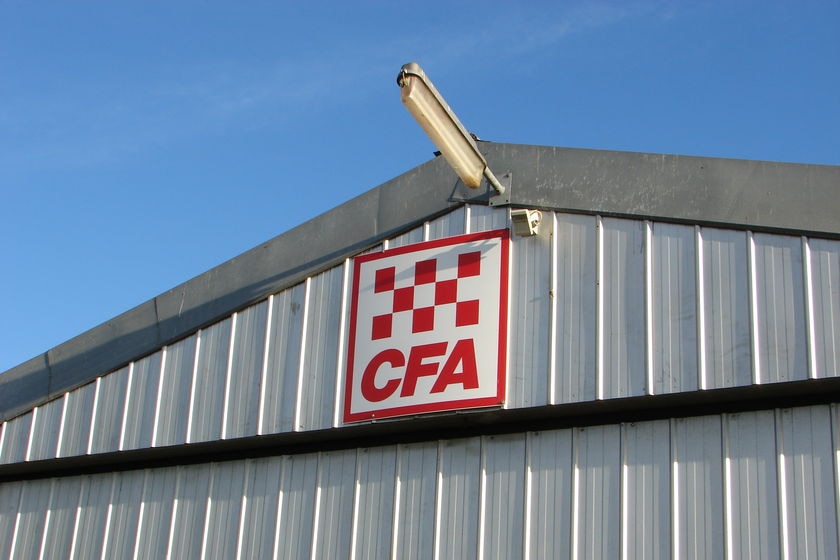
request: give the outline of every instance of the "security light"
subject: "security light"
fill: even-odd
[[[482,177],[486,177],[498,194],[504,193],[505,189],[489,168],[485,159],[479,151],[475,142],[418,64],[412,62],[403,65],[397,78],[397,82],[401,90],[401,100],[411,114],[424,130],[456,173],[468,187],[476,188],[480,186]]]
[[[542,216],[540,210],[519,209],[511,210],[511,219],[515,235],[524,237],[537,235]]]

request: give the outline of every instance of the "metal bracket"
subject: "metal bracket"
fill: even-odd
[[[512,179],[512,173],[508,171],[497,177],[499,182],[504,188],[504,192],[501,194],[495,194],[495,189],[490,185],[488,185],[488,191],[490,195],[488,204],[491,206],[500,206],[510,204],[511,199]]]

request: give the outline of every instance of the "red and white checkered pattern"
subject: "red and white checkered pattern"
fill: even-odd
[[[392,297],[391,312],[372,317],[371,340],[389,339],[393,334],[394,316],[401,313],[410,314],[411,320],[410,330],[412,334],[434,330],[436,325],[436,309],[441,306],[454,305],[455,326],[459,327],[479,324],[479,299],[458,300],[458,287],[459,279],[480,276],[481,252],[475,251],[459,255],[455,278],[445,279],[438,279],[437,259],[430,259],[416,263],[410,285],[397,287],[395,267],[385,267],[376,271],[374,293],[384,297]],[[424,290],[418,290],[421,286],[429,288]]]

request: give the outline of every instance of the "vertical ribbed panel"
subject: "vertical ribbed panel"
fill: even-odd
[[[724,417],[726,465],[726,489],[728,532],[727,556],[731,558],[759,558],[766,559],[779,557],[780,543],[779,511],[774,423],[774,414],[771,410],[728,415]]]
[[[76,476],[67,480],[53,479],[49,508],[45,523],[44,532],[41,548],[40,558],[69,558],[73,544],[74,529],[81,488],[81,479]]]
[[[300,359],[305,299],[305,284],[299,284],[274,296],[272,302],[269,346],[263,384],[262,425],[260,433],[275,433],[293,430],[294,426],[296,395]]]
[[[312,545],[316,481],[318,459],[317,455],[287,456],[283,463],[280,512],[275,539],[274,558],[293,560],[306,556]]]
[[[176,490],[174,496],[173,512],[170,532],[171,536],[167,556],[171,558],[198,558],[201,554],[210,485],[211,471],[214,465],[206,464],[178,468],[176,475]]]
[[[243,495],[245,470],[243,463],[225,462],[213,466],[210,486],[210,495],[205,523],[205,533],[202,557],[236,558]]]
[[[524,540],[525,498],[526,441],[521,434],[500,436],[490,436],[482,439],[482,477],[481,516],[482,520],[480,550],[480,558],[514,559],[521,555]]]
[[[803,258],[800,238],[755,233],[754,240],[756,271],[755,297],[757,304],[755,314],[758,369],[756,382],[769,383],[808,378],[808,353],[806,339],[805,306],[803,275]]]
[[[723,558],[829,558],[837,556],[838,471],[834,459],[840,448],[837,426],[840,418],[837,406],[818,406],[504,435],[267,458],[6,483],[0,484],[0,556],[14,558],[188,558],[415,557],[464,558]]]
[[[508,218],[508,208],[495,208],[487,206],[467,206],[467,225],[468,229],[467,233],[471,233],[503,229],[509,227]]]
[[[428,240],[439,239],[464,234],[466,226],[466,220],[465,215],[467,206],[457,209],[431,221],[426,226]]]
[[[143,490],[135,544],[135,558],[163,558],[167,553],[177,476],[177,468],[166,468],[154,470],[146,470],[143,482]]]
[[[343,267],[339,266],[311,278],[309,290],[309,296],[302,366],[299,379],[299,425],[295,426],[295,430],[312,430],[332,427],[335,406],[339,340],[342,334],[338,329],[341,323],[343,282],[345,277]]]
[[[242,517],[242,530],[238,558],[267,558],[272,556],[274,550],[275,528],[277,524],[277,519],[282,466],[282,459],[277,457],[248,461],[246,489],[247,502],[244,507],[244,513]],[[186,558],[190,556],[180,556]]]
[[[702,273],[703,299],[702,303],[704,348],[703,360],[705,365],[705,388],[720,388],[752,384],[749,274],[748,269],[747,235],[743,232],[706,228],[701,231]]]
[[[31,461],[47,459],[55,457],[57,452],[59,436],[62,426],[62,418],[68,397],[68,393],[62,398],[50,401],[35,409],[33,413],[33,421],[29,438],[26,460]]]
[[[620,554],[620,525],[622,508],[620,487],[621,473],[621,432],[619,426],[603,426],[575,430],[574,445],[573,444],[575,469],[573,483],[574,500],[572,557],[599,559],[619,558]]]
[[[527,441],[528,485],[526,519],[527,530],[526,551],[526,558],[532,559],[553,558],[566,558],[571,556],[573,467],[572,458],[572,430],[560,430],[528,433]]]
[[[123,435],[120,450],[146,448],[151,446],[156,412],[157,408],[159,383],[162,360],[162,352],[158,352],[134,363],[129,375],[130,379],[127,392],[125,413],[123,425]]]
[[[79,502],[78,516],[74,533],[74,545],[72,557],[80,559],[95,558],[101,557],[107,520],[108,505],[110,502],[113,483],[117,479],[117,475],[103,475],[99,476],[87,476],[82,478],[82,487]]]
[[[601,265],[600,277],[602,300],[600,304],[601,366],[599,373],[601,385],[600,399],[644,395],[646,382],[645,369],[645,341],[646,327],[645,304],[645,239],[643,222],[620,219],[603,218],[601,231],[603,252],[600,259]]]
[[[790,558],[829,558],[838,555],[838,540],[835,475],[831,437],[831,420],[829,406],[816,406],[807,408],[783,409],[778,412],[777,437],[780,459],[781,494],[784,532],[787,536],[783,543],[785,555]]]
[[[15,521],[15,533],[11,542],[9,558],[14,559],[30,559],[39,557],[44,538],[49,536],[44,531],[53,489],[53,479],[44,479],[22,482],[18,515]]]
[[[190,420],[189,441],[193,442],[219,439],[221,434],[226,375],[230,345],[232,319],[226,319],[198,332],[198,353],[195,370],[192,411]]]
[[[227,390],[228,398],[225,418],[227,423],[223,431],[225,439],[256,435],[259,409],[267,320],[267,300],[236,313],[236,322]]]
[[[814,377],[840,376],[840,242],[824,240],[810,240],[810,255],[812,286],[812,323],[815,331],[813,344],[814,354]]]
[[[415,228],[405,233],[388,240],[388,248],[394,248],[418,243],[424,241],[424,233],[423,228]]]
[[[2,444],[0,447],[0,463],[15,463],[24,461],[26,457],[26,452],[28,445],[34,413],[34,411],[17,417],[3,423]]]
[[[555,232],[556,259],[556,279],[553,284],[556,313],[556,339],[551,341],[555,348],[555,374],[553,403],[596,400],[597,333],[596,328],[597,237],[596,218],[592,216],[558,214]]]
[[[399,446],[397,454],[397,488],[393,554],[408,560],[432,557],[434,552],[435,494],[437,479],[438,455],[438,444],[433,442]]]
[[[166,356],[161,373],[161,380],[159,388],[158,407],[153,445],[160,446],[180,444],[186,442],[186,436],[196,348],[197,336],[194,335],[165,348]]]
[[[129,471],[119,474],[113,485],[110,508],[107,515],[108,524],[106,528],[106,533],[103,558],[133,558],[138,529],[138,521],[145,477],[145,471]]]
[[[672,522],[674,545],[674,557],[694,559],[724,558],[724,497],[721,421],[719,416],[698,417],[672,420],[672,457],[674,468],[672,486],[673,498]]]
[[[15,527],[19,509],[21,505],[20,500],[23,484],[0,484],[0,558],[9,558],[11,553],[11,548],[15,533]]]
[[[540,227],[540,235],[529,237],[514,237],[511,244],[511,264],[510,308],[508,334],[510,352],[508,362],[508,395],[505,408],[520,408],[547,404],[549,400],[549,366],[551,351],[551,245],[553,220],[545,219]]]
[[[67,394],[68,400],[64,411],[63,426],[58,447],[58,456],[65,457],[83,455],[87,453],[91,429],[93,406],[95,397],[96,383],[90,383]]]
[[[442,441],[439,450],[436,525],[435,534],[436,558],[457,558],[466,560],[477,557],[476,545],[478,538],[481,451],[479,438]]]
[[[697,309],[695,231],[693,227],[667,224],[654,224],[652,228],[651,267],[651,324],[652,340],[649,345],[652,349],[651,361],[653,386],[652,392],[656,394],[698,390],[699,385],[698,370]]]
[[[95,396],[95,405],[93,413],[92,428],[90,443],[90,453],[100,453],[118,450],[122,431],[123,419],[129,375],[129,366],[99,378],[96,383]]]
[[[313,549],[313,558],[350,558],[354,497],[357,454],[355,450],[322,453],[319,458],[317,485],[317,497]]]
[[[622,482],[623,495],[622,558],[665,559],[671,557],[671,510],[670,503],[671,489],[670,440],[669,423],[666,419],[653,422],[631,423],[623,425],[622,461],[623,465]]]
[[[354,516],[355,526],[353,537],[353,558],[387,558],[391,550],[391,529],[393,522],[396,463],[396,448],[391,446],[378,448],[363,448],[358,451],[356,474],[357,479]]]

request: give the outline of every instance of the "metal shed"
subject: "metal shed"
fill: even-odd
[[[491,166],[510,181],[509,202],[492,205],[489,191],[466,189],[438,157],[19,366],[0,376],[0,556],[12,558],[387,558],[837,558],[840,498],[840,167],[483,143],[479,144]],[[348,388],[359,263],[483,236],[505,231],[504,312],[502,399],[495,405],[348,420]],[[541,210],[540,232],[533,236],[508,235],[513,208]]]

